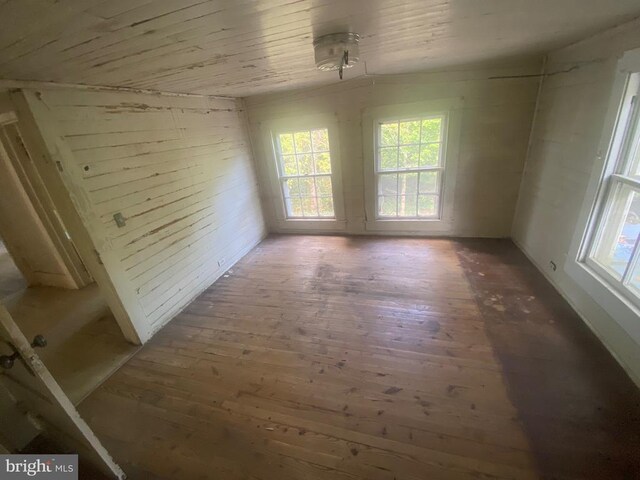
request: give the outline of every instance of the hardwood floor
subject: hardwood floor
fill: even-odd
[[[80,411],[131,478],[220,479],[425,479],[636,478],[640,469],[640,393],[604,348],[510,241],[275,236],[264,241],[188,307],[80,405]]]

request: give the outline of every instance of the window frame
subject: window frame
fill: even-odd
[[[599,236],[610,207],[609,200],[615,192],[615,186],[619,184],[628,184],[629,178],[619,174],[621,167],[621,153],[626,135],[626,129],[619,128],[622,119],[626,114],[629,82],[632,74],[640,72],[640,48],[625,53],[618,63],[603,129],[594,165],[565,265],[565,270],[570,277],[612,317],[636,341],[640,344],[640,299],[625,288],[621,288],[621,282],[616,280],[609,272],[590,257],[598,244]],[[640,191],[640,181],[631,179],[631,184]],[[632,269],[634,265],[629,265],[628,270]],[[640,109],[640,104],[637,100],[636,104]],[[636,256],[634,262],[640,258]]]
[[[633,167],[629,149],[633,140],[630,136],[636,133],[640,119],[640,72],[627,75],[624,93],[621,99],[613,132],[611,144],[605,161],[608,167],[600,181],[601,197],[598,202],[598,208],[594,210],[591,225],[591,232],[586,240],[582,256],[582,261],[599,275],[621,294],[629,299],[635,306],[640,308],[640,296],[633,293],[628,286],[631,276],[640,256],[640,249],[636,246],[623,273],[619,279],[605,266],[596,260],[598,249],[606,235],[611,235],[607,230],[607,220],[614,208],[620,208],[614,203],[621,190],[626,186],[640,195],[640,178],[635,179],[627,173]],[[637,240],[636,245],[640,244]]]
[[[316,208],[318,216],[290,216],[286,198],[292,199],[291,195],[288,198],[285,194],[285,188],[284,184],[287,179],[292,179],[313,178],[315,186],[317,177],[327,177],[331,180],[332,190],[331,197],[333,206],[334,200],[333,187],[333,167],[331,164],[331,171],[327,173],[300,174],[299,170],[298,155],[295,145],[295,137],[293,146],[294,150],[293,156],[296,157],[296,163],[298,167],[298,175],[286,175],[284,171],[285,167],[282,158],[290,154],[283,154],[281,146],[280,137],[283,135],[293,135],[297,133],[308,132],[310,136],[311,150],[308,154],[312,156],[316,153],[329,153],[331,162],[331,142],[329,138],[328,128],[317,128],[313,129],[299,129],[272,134],[272,138],[277,167],[279,185],[284,205],[284,214],[286,220],[336,220],[335,205],[333,208],[333,216],[321,216],[319,213],[319,207]],[[321,152],[317,152],[313,150],[313,142],[311,139],[311,131],[326,130],[329,149]],[[317,195],[316,199],[323,198]],[[297,195],[302,199],[302,195]]]
[[[452,98],[402,104],[388,105],[366,109],[363,114],[363,144],[365,179],[365,207],[366,213],[365,230],[375,232],[414,233],[441,235],[447,235],[453,233],[453,210],[455,178],[457,171],[461,118],[462,98]],[[438,214],[432,217],[396,217],[380,216],[378,208],[378,176],[385,172],[379,170],[378,148],[379,144],[379,124],[387,122],[398,122],[425,118],[441,116],[443,120],[440,154],[441,154],[441,166],[416,169],[416,171],[440,170]],[[399,169],[387,173],[408,172],[415,171]]]
[[[333,232],[343,232],[346,228],[346,221],[344,213],[344,207],[340,153],[339,130],[336,116],[332,114],[320,114],[318,115],[306,115],[277,118],[260,124],[261,134],[268,164],[266,169],[268,174],[272,204],[274,211],[277,231],[294,233],[299,232],[320,231],[328,233]],[[329,149],[331,168],[331,177],[334,212],[335,217],[288,217],[283,188],[281,182],[279,152],[276,142],[280,134],[318,129],[328,129]]]
[[[446,165],[447,138],[449,114],[446,112],[430,113],[429,114],[414,116],[407,118],[399,118],[395,116],[387,118],[379,118],[374,121],[374,183],[376,191],[375,194],[375,219],[380,220],[403,221],[407,220],[420,221],[438,221],[442,218],[444,186],[444,180]],[[428,142],[424,144],[439,143],[439,165],[435,167],[421,167],[409,169],[402,169],[398,167],[394,170],[380,170],[381,161],[379,151],[383,147],[380,142],[380,125],[387,123],[400,123],[419,120],[422,121],[430,118],[442,118],[441,136],[439,142]],[[438,197],[438,205],[436,214],[432,216],[394,216],[384,216],[380,215],[379,203],[379,179],[380,175],[389,174],[412,173],[430,172],[428,171],[435,171],[439,172],[438,181],[438,192],[433,195]],[[395,147],[397,148],[411,144],[400,144],[398,138],[398,143]],[[419,193],[419,179],[416,187]],[[396,199],[401,195],[396,194]],[[420,140],[419,146],[423,145]]]

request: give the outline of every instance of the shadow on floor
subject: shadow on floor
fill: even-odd
[[[456,251],[485,321],[486,333],[501,364],[510,397],[519,414],[519,420],[529,439],[541,473],[548,479],[561,472],[566,474],[580,472],[583,478],[637,479],[640,467],[640,392],[602,344],[562,297],[516,246],[509,240],[456,240]]]

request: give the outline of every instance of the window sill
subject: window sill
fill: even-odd
[[[337,222],[338,220],[334,217],[317,218],[311,217],[306,218],[304,217],[297,218],[295,217],[290,217],[292,218],[287,218],[282,221],[287,222]]]
[[[447,235],[451,233],[451,222],[436,218],[430,218],[420,219],[416,218],[404,219],[389,219],[381,218],[365,222],[365,230],[372,232],[385,232],[408,233],[430,234],[437,235]]]
[[[289,233],[295,233],[299,232],[306,233],[317,231],[324,233],[329,233],[334,232],[338,233],[346,231],[346,221],[333,218],[322,219],[302,218],[292,218],[290,219],[281,219],[277,221],[277,228],[278,232]]]
[[[399,217],[395,218],[391,217],[381,217],[375,219],[374,222],[390,222],[394,223],[403,222],[415,222],[419,223],[424,222],[442,222],[442,218],[435,218],[425,217],[421,218],[411,217]]]

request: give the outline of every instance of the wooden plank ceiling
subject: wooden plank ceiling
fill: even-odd
[[[345,30],[355,31],[362,36],[361,55],[370,74],[412,72],[541,53],[640,15],[639,0],[297,0],[66,0],[0,0],[0,78],[153,89],[161,91],[243,96],[338,81],[336,72],[315,71],[312,43],[314,36]],[[364,74],[365,64],[361,64],[346,75],[350,77]]]

